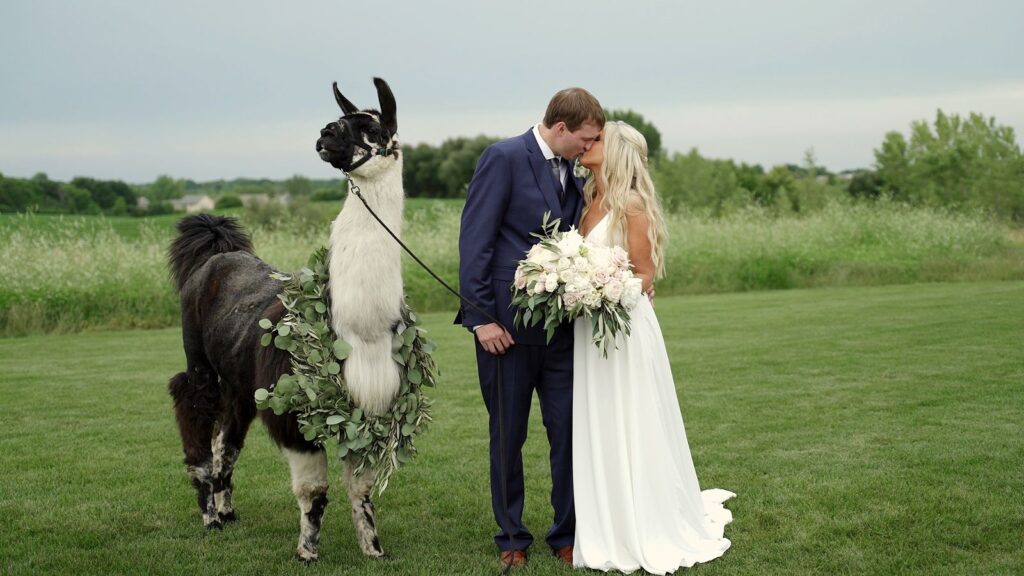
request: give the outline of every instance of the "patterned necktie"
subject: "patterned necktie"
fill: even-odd
[[[547,160],[554,176],[560,196],[560,201],[564,202],[565,194],[564,185],[563,187],[560,169],[561,160],[558,156]]]

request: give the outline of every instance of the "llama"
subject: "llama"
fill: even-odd
[[[280,375],[291,371],[289,352],[260,346],[260,318],[277,322],[285,312],[277,297],[283,284],[269,276],[274,270],[255,256],[248,236],[233,218],[205,215],[185,216],[168,253],[171,274],[181,295],[183,340],[188,370],[174,376],[168,384],[184,449],[186,469],[196,492],[204,526],[215,529],[237,519],[232,500],[232,474],[250,424],[257,413],[253,391],[273,387]],[[349,199],[331,226],[329,253],[332,330],[353,346],[343,372],[354,403],[368,413],[377,414],[388,410],[400,387],[400,372],[391,355],[392,332],[399,323],[404,305],[399,248],[357,199]],[[347,173],[382,220],[398,234],[403,210],[402,163],[398,148],[395,98],[385,81],[375,78],[380,110],[359,110],[334,87],[334,95],[344,115],[323,129],[315,147],[323,160]],[[280,447],[290,466],[293,491],[300,507],[300,533],[295,556],[306,563],[318,560],[320,527],[328,500],[328,471],[326,450],[304,439],[294,416],[265,410],[259,412],[274,442]],[[375,526],[375,511],[371,498],[373,471],[354,472],[355,464],[345,459],[342,473],[361,551],[372,558],[384,555]]]

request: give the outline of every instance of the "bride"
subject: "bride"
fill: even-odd
[[[733,516],[721,503],[736,494],[720,489],[700,491],[687,440],[662,333],[650,301],[644,297],[631,313],[631,336],[618,336],[617,349],[610,349],[605,359],[591,342],[590,320],[576,319],[573,382],[573,479],[577,520],[573,559],[574,566],[628,572],[641,568],[656,575],[720,557],[731,544],[722,534]],[[641,278],[646,292],[664,272],[665,224],[648,170],[646,141],[638,131],[623,122],[608,122],[597,142],[579,161],[593,173],[584,187],[585,210],[579,231],[592,242],[623,246],[628,252],[636,275]]]

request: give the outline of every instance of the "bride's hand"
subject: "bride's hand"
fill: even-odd
[[[651,303],[652,307],[654,306],[655,288],[654,284],[652,284],[649,289],[645,293],[648,298],[649,302]]]

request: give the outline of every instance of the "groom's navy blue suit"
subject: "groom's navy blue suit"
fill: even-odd
[[[523,468],[521,450],[525,441],[533,391],[537,392],[550,447],[554,520],[545,540],[554,550],[573,544],[575,528],[572,474],[572,325],[560,326],[548,345],[542,326],[515,329],[510,289],[517,263],[538,240],[530,234],[540,232],[545,211],[560,219],[562,231],[578,223],[582,207],[582,181],[575,178],[570,164],[563,199],[561,189],[531,130],[522,135],[499,142],[487,148],[481,156],[468,189],[460,230],[460,288],[463,296],[502,322],[511,334],[515,344],[501,357],[502,372],[500,390],[497,379],[499,360],[476,343],[480,387],[490,416],[490,469],[492,504],[500,530],[495,540],[501,550],[525,549],[534,539],[522,523],[524,499]],[[465,304],[455,321],[469,328],[493,322]],[[504,447],[499,442],[498,393],[502,401]],[[506,460],[506,473],[503,479],[498,458],[503,447]],[[508,511],[502,504],[501,482],[507,489]],[[513,542],[504,527],[511,529]]]

